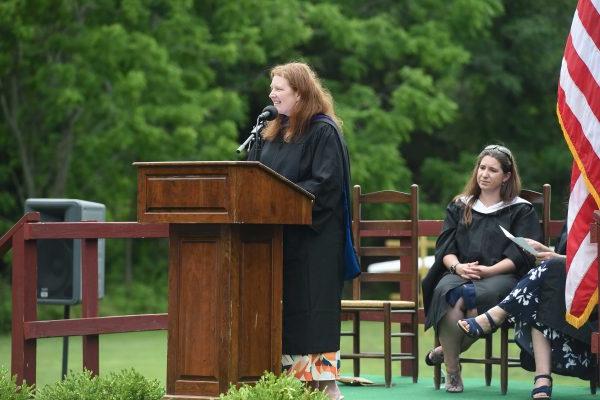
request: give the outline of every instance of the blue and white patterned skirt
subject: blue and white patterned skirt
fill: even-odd
[[[562,375],[588,377],[593,363],[591,350],[589,345],[569,336],[558,330],[549,327],[539,322],[537,317],[540,300],[540,286],[548,270],[546,262],[533,269],[524,277],[518,283],[504,300],[498,305],[510,315],[509,320],[515,324],[515,339],[520,348],[533,357],[533,349],[530,329],[534,328],[541,332],[550,342],[552,365],[552,372]]]

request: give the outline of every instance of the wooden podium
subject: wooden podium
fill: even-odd
[[[212,399],[228,389],[230,383],[256,382],[264,371],[280,371],[282,300],[282,224],[311,224],[313,196],[258,162],[153,162],[133,164],[138,168],[138,221],[145,223],[169,222],[169,313],[166,399]]]

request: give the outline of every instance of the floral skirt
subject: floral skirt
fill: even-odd
[[[498,305],[510,315],[508,320],[515,324],[515,340],[519,346],[527,355],[521,354],[522,365],[527,369],[534,368],[532,339],[530,329],[535,328],[543,334],[550,343],[551,350],[552,372],[563,375],[585,378],[589,376],[592,364],[592,355],[590,346],[558,330],[549,327],[538,321],[538,306],[540,302],[540,287],[547,270],[547,263],[542,263],[541,265],[533,269],[524,277],[518,283],[505,299]],[[528,358],[526,363],[524,356]],[[524,361],[528,366],[523,365]]]
[[[308,382],[311,381],[320,381],[335,380],[339,377],[340,361],[340,351],[335,352],[302,355],[282,355],[282,370],[302,381]]]

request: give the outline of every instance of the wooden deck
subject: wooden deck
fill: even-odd
[[[446,393],[443,389],[438,391],[433,389],[433,381],[431,377],[420,377],[418,384],[413,384],[411,378],[394,378],[395,384],[390,388],[385,388],[383,384],[383,376],[369,376],[378,385],[371,386],[351,386],[341,385],[340,388],[346,400],[416,400],[443,399],[478,400],[483,399],[514,400],[518,399],[522,400],[530,398],[532,383],[521,380],[509,380],[509,390],[505,396],[500,393],[499,382],[493,382],[491,386],[487,387],[482,379],[470,378],[465,380],[465,391],[460,394],[454,394]],[[567,384],[555,383],[552,399],[556,400],[595,399],[599,397],[591,395],[587,381],[572,379]]]

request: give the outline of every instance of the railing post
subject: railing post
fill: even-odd
[[[35,383],[36,377],[36,339],[25,340],[24,327],[25,322],[37,320],[37,248],[35,240],[25,240],[24,231],[26,224],[22,224],[17,230],[12,239],[13,258],[12,267],[12,332],[11,375],[17,375],[18,384],[25,382],[31,385]]]
[[[82,318],[98,317],[98,238],[91,239],[81,239],[82,261]],[[83,367],[89,370],[95,375],[99,375],[99,335],[95,334],[82,337],[83,353]]]

